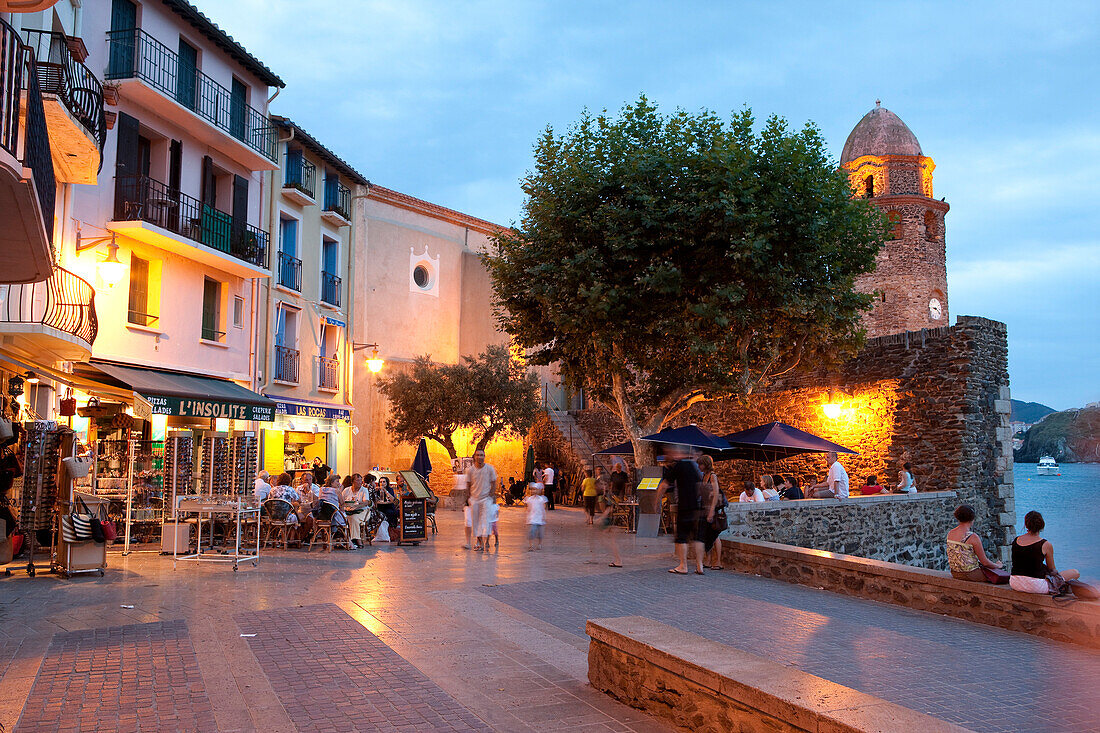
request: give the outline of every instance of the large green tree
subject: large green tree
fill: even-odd
[[[521,224],[495,237],[495,250],[483,257],[491,276],[500,323],[535,364],[558,364],[563,378],[618,414],[641,462],[653,455],[640,439],[701,400],[750,393],[754,388],[805,364],[833,363],[856,350],[864,337],[858,322],[872,297],[853,291],[854,278],[871,270],[888,228],[881,214],[866,202],[854,199],[847,179],[828,153],[818,129],[810,123],[795,132],[779,117],[771,117],[755,132],[753,115],[746,109],[724,120],[711,112],[662,114],[643,97],[614,116],[585,114],[562,135],[548,128],[536,143],[534,168],[522,182],[526,196]]]
[[[388,431],[400,442],[414,443],[423,437],[433,440],[445,448],[452,459],[459,458],[454,435],[462,428],[472,429],[475,440],[475,450],[482,449],[494,438],[526,433],[533,423],[539,408],[537,378],[520,362],[511,358],[507,346],[491,345],[478,357],[464,356],[457,365],[435,364],[428,355],[418,356],[408,371],[400,371],[380,380],[379,388],[391,402],[391,414],[387,422]]]

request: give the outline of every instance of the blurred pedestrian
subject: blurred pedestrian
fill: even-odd
[[[497,472],[493,466],[485,462],[485,453],[483,449],[477,449],[474,454],[474,464],[466,471],[467,483],[469,489],[471,523],[476,540],[474,551],[488,550],[489,524],[489,504],[495,502],[498,480]]]
[[[543,478],[544,494],[547,501],[547,507],[550,511],[555,509],[555,494],[557,487],[557,472],[552,462],[547,462],[543,472]]]
[[[528,494],[524,501],[527,507],[527,516],[529,551],[541,549],[544,527],[546,523],[547,499],[543,494],[544,490],[541,486],[531,483],[528,489]]]
[[[677,495],[677,506],[675,536],[674,542],[678,565],[667,572],[685,575],[689,572],[687,567],[689,543],[695,554],[695,574],[703,576],[703,545],[701,538],[703,534],[700,525],[700,484],[702,475],[698,466],[684,447],[677,445],[668,445],[665,451],[666,457],[673,462],[666,470],[658,488],[656,505],[660,506],[665,493],[674,488]]]

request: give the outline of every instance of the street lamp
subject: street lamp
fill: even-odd
[[[365,344],[353,343],[353,351],[357,351],[369,348],[373,350],[370,357],[366,359],[367,368],[373,373],[378,373],[383,367],[385,362],[378,354],[378,343],[369,343]]]
[[[108,244],[108,252],[106,258],[97,264],[97,270],[100,277],[108,287],[112,287],[122,281],[126,271],[126,265],[119,261],[117,254],[118,248],[116,233],[112,232],[109,236],[92,238],[82,243],[82,231],[78,225],[76,236],[75,250],[78,254],[84,250],[94,248],[104,243]]]

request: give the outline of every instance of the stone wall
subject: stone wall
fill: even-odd
[[[837,372],[811,371],[783,381],[744,400],[730,399],[698,404],[671,426],[694,423],[721,435],[777,419],[860,452],[858,456],[842,456],[854,492],[871,473],[885,486],[896,485],[900,463],[911,462],[919,491],[954,491],[958,502],[972,504],[978,516],[974,526],[989,548],[999,548],[1005,560],[1015,525],[1006,326],[983,318],[963,316],[954,326],[870,339],[863,350]],[[778,515],[752,516],[756,538],[773,539],[782,528],[784,540],[801,546],[843,551],[844,545],[867,557],[902,560],[911,553],[913,562],[943,568],[943,552],[930,549],[950,518],[953,501],[891,505],[888,516],[872,511],[848,514],[846,509],[822,504],[820,510],[790,515],[790,527],[775,527]],[[794,475],[804,484],[823,478],[827,467],[822,455],[808,455],[768,464],[739,461],[719,462],[718,475],[728,495],[736,497],[744,480],[766,473]],[[577,421],[601,448],[627,439],[615,414],[597,406],[578,415]],[[825,403],[840,405],[840,417],[832,420],[822,413]],[[848,527],[841,545],[826,535],[841,525]],[[896,525],[894,535],[882,528]]]
[[[819,588],[852,596],[950,616],[969,621],[1100,649],[1100,603],[1075,600],[1055,600],[1047,595],[1019,593],[1004,585],[999,586],[955,579],[945,572],[762,541],[734,539],[723,543],[723,564],[732,570]]]

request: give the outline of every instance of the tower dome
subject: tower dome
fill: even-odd
[[[881,106],[880,102],[876,100],[876,106],[863,117],[848,136],[842,151],[840,163],[844,165],[866,155],[882,156],[889,155],[922,156],[922,150],[916,137],[908,127],[896,114]]]

